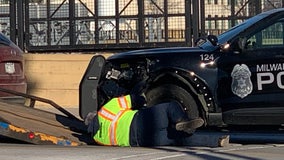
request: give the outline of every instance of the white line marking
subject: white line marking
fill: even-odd
[[[188,155],[186,154],[182,153],[184,154],[179,154],[167,156],[156,158],[150,160],[159,160],[166,159],[179,157]]]
[[[147,156],[151,155],[165,153],[163,152],[152,152],[152,153],[138,154],[137,154],[126,156],[121,157],[117,158],[112,158],[109,160],[118,160],[123,159],[136,157]]]

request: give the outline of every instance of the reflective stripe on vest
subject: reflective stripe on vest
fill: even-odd
[[[125,109],[129,109],[132,107],[129,107],[125,96],[121,97],[120,98],[119,96],[118,101],[120,108]]]
[[[130,96],[126,98],[126,96],[122,97],[115,98],[117,99],[117,101],[116,106],[113,102],[109,102],[115,106],[110,106],[107,103],[105,107],[102,107],[98,113],[98,115],[106,121],[109,121],[108,129],[109,137],[109,144],[105,144],[108,142],[103,142],[97,141],[106,145],[118,145],[116,138],[117,138],[116,132],[118,123],[118,122],[123,114],[124,116],[124,113],[129,111],[134,112],[126,115],[130,115],[131,119],[133,119],[132,118],[136,112],[137,111],[131,111],[131,101]],[[124,126],[127,127],[131,127],[129,126]],[[106,127],[108,126],[104,126],[102,127]],[[96,137],[95,135],[94,139]],[[97,140],[99,140],[98,137]],[[126,99],[128,98],[129,100]]]

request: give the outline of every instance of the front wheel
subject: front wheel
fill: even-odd
[[[199,113],[197,105],[194,99],[189,92],[188,92],[184,89],[176,85],[172,84],[164,84],[159,86],[151,88],[148,90],[147,90],[145,94],[147,99],[147,106],[151,106],[157,104],[174,100],[178,101],[184,108],[184,109],[187,113],[190,119],[198,118],[199,117]]]

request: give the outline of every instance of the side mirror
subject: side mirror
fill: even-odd
[[[196,39],[194,43],[194,46],[198,46],[201,45],[206,42],[206,38],[202,37],[201,37],[197,39]]]
[[[209,35],[208,34],[207,39],[213,46],[217,46],[218,42],[218,38],[214,35]]]

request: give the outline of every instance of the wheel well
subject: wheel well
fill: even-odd
[[[201,117],[202,116],[205,120],[208,109],[206,105],[204,107],[203,99],[202,101],[202,96],[200,96],[198,92],[194,87],[194,83],[192,78],[188,76],[184,76],[180,75],[176,72],[163,72],[163,73],[158,75],[149,85],[147,88],[147,90],[151,90],[159,86],[161,86],[167,84],[175,85],[183,89],[189,93],[193,98],[197,105],[198,110]],[[186,73],[189,75],[187,71]]]
[[[147,102],[147,106],[150,107],[156,104],[168,102],[172,101],[176,101],[180,103],[183,107],[185,112],[187,113],[188,117],[193,118],[201,117],[198,105],[197,106],[196,102],[191,95],[191,94],[184,89],[176,85],[172,84],[161,84],[160,86],[154,87],[146,93]]]
[[[170,72],[159,76],[155,79],[151,85],[152,86],[156,86],[162,84],[174,84],[186,89],[187,90],[189,90],[188,85],[183,81],[186,80],[182,77],[176,74],[170,73]]]

